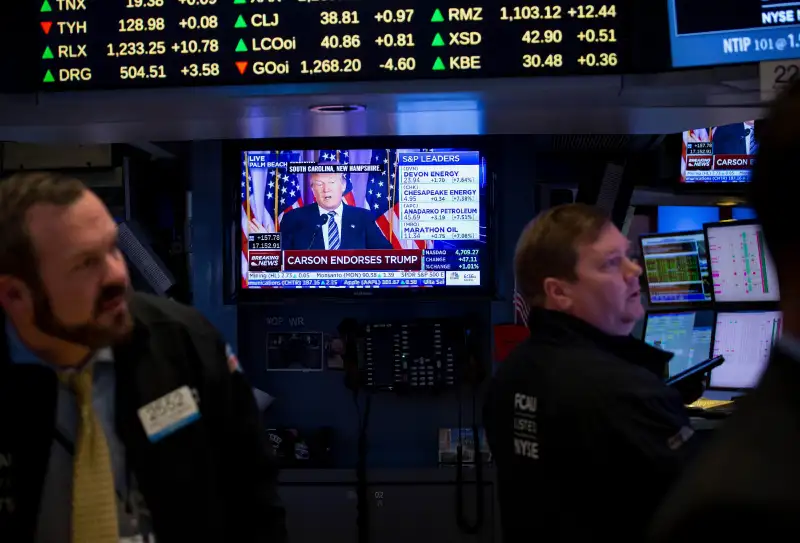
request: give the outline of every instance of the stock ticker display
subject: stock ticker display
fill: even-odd
[[[734,3],[727,0],[706,0],[699,2],[688,0],[669,0],[669,16],[672,62],[674,67],[708,66],[721,64],[755,62],[768,60],[793,59],[800,56],[800,2],[788,2],[784,0],[740,0]]]
[[[568,0],[476,2],[432,2],[417,0],[358,1],[264,0],[42,0],[37,31],[41,37],[40,88],[54,90],[148,86],[223,85],[344,81],[620,73],[626,71],[623,3]]]

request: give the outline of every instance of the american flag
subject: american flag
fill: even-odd
[[[264,206],[268,217],[272,220],[275,230],[279,230],[279,225],[284,213],[303,206],[302,191],[299,179],[295,173],[288,173],[288,169],[283,167],[267,168],[266,177],[267,183],[264,198]],[[288,163],[297,162],[299,158],[296,153],[287,152],[271,153],[267,153],[267,161]]]
[[[343,165],[350,164],[349,150],[320,150],[318,161],[321,163],[335,163]],[[348,205],[354,206],[356,205],[350,173],[344,174],[346,182],[346,187],[343,196],[344,202]]]
[[[247,162],[247,153],[244,153],[244,158],[242,164],[241,187],[241,194],[242,210],[241,217],[242,253],[241,257],[242,287],[247,289],[247,274],[249,266],[248,248],[250,224],[255,219],[254,208],[254,197],[252,181]]]
[[[397,201],[400,191],[398,184],[396,163],[397,150],[394,159],[390,162],[390,151],[383,149],[373,149],[370,163],[381,165],[385,168],[379,173],[371,173],[368,181],[364,204],[364,208],[373,212],[376,223],[386,238],[390,240],[394,249],[428,249],[431,242],[419,240],[404,240],[399,238],[396,230],[399,224],[399,205]]]
[[[516,284],[515,283],[513,299],[514,311],[514,320],[515,324],[521,324],[527,327],[528,325],[528,318],[530,311],[530,307],[520,292]]]

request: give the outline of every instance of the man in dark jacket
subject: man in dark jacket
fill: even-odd
[[[234,355],[217,332],[197,311],[168,300],[130,293],[126,264],[117,244],[116,224],[101,201],[76,180],[48,173],[16,175],[0,183],[0,302],[5,320],[0,351],[0,541],[19,543],[110,543],[157,540],[161,543],[198,541],[264,542],[284,540],[284,512],[276,495],[276,475],[252,394]]]
[[[654,510],[680,471],[693,433],[679,393],[662,384],[664,372],[671,355],[629,336],[635,322],[643,316],[639,283],[641,268],[629,258],[629,242],[600,210],[577,203],[550,209],[524,229],[515,254],[516,285],[532,307],[529,322],[531,336],[502,363],[490,386],[483,416],[489,443],[497,465],[502,525],[505,543],[539,541],[544,542],[641,541]]]
[[[659,543],[678,541],[686,543],[714,540],[730,542],[787,540],[797,535],[797,520],[800,515],[800,442],[797,435],[800,424],[800,248],[800,234],[796,223],[797,209],[794,198],[786,198],[787,179],[792,179],[800,152],[800,82],[792,85],[774,104],[763,129],[759,127],[760,145],[752,181],[751,200],[757,212],[780,282],[783,335],[757,388],[751,395],[737,402],[739,407],[681,481],[658,515],[654,525],[652,541]]]

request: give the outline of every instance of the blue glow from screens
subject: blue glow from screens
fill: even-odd
[[[756,219],[757,217],[755,210],[753,208],[743,207],[732,207],[732,218],[735,220],[745,220]]]
[[[669,377],[672,377],[710,358],[712,333],[714,322],[714,312],[709,310],[670,313],[648,314],[646,320],[644,341],[650,345],[672,353],[676,356],[669,362]]]
[[[485,160],[478,151],[448,148],[416,149],[263,150],[242,152],[241,180],[242,226],[242,288],[309,289],[364,288],[484,287],[490,256],[487,251],[488,197]]]
[[[720,219],[720,212],[718,207],[680,206],[658,206],[658,233],[667,233],[688,231],[695,230],[702,230],[704,223],[718,222]]]
[[[681,175],[680,182],[686,184],[731,183],[749,183],[758,147],[754,120],[725,125],[700,128],[684,131],[682,135]]]

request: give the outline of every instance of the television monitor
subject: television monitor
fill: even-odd
[[[713,222],[719,222],[720,218],[720,211],[719,207],[713,206],[658,206],[657,213],[657,232],[662,233],[683,232],[691,230],[702,230],[703,224]]]
[[[660,234],[651,234],[640,237],[642,258],[648,295],[650,304],[677,304],[710,302],[712,298],[712,286],[704,236],[701,230],[681,232],[664,235]]]
[[[274,150],[249,150],[241,152],[241,280],[243,289],[417,289],[429,292],[442,290],[477,293],[489,286],[491,261],[487,246],[489,215],[486,160],[481,150],[458,148],[384,148],[312,149],[297,148]]]
[[[669,363],[668,377],[672,377],[711,357],[712,337],[714,322],[714,312],[709,309],[705,310],[658,313],[648,313],[645,322],[644,339],[647,344],[675,354]]]
[[[755,221],[732,221],[705,225],[705,231],[713,286],[714,300],[721,303],[734,302],[777,302],[780,298],[779,286],[775,267],[767,249],[760,224]]]
[[[725,183],[729,184],[749,182],[757,150],[754,120],[731,124],[684,131],[682,135],[681,176],[680,180],[682,184],[691,185],[714,183]]]
[[[710,384],[713,388],[732,389],[746,389],[755,387],[767,364],[772,348],[780,337],[782,326],[782,315],[780,311],[738,311],[717,313],[713,349],[713,356],[725,356],[725,363],[712,371]]]
[[[748,207],[736,206],[731,209],[732,215],[732,219],[737,220],[753,220],[757,219],[755,209]],[[717,222],[715,221],[707,221],[710,222]]]

